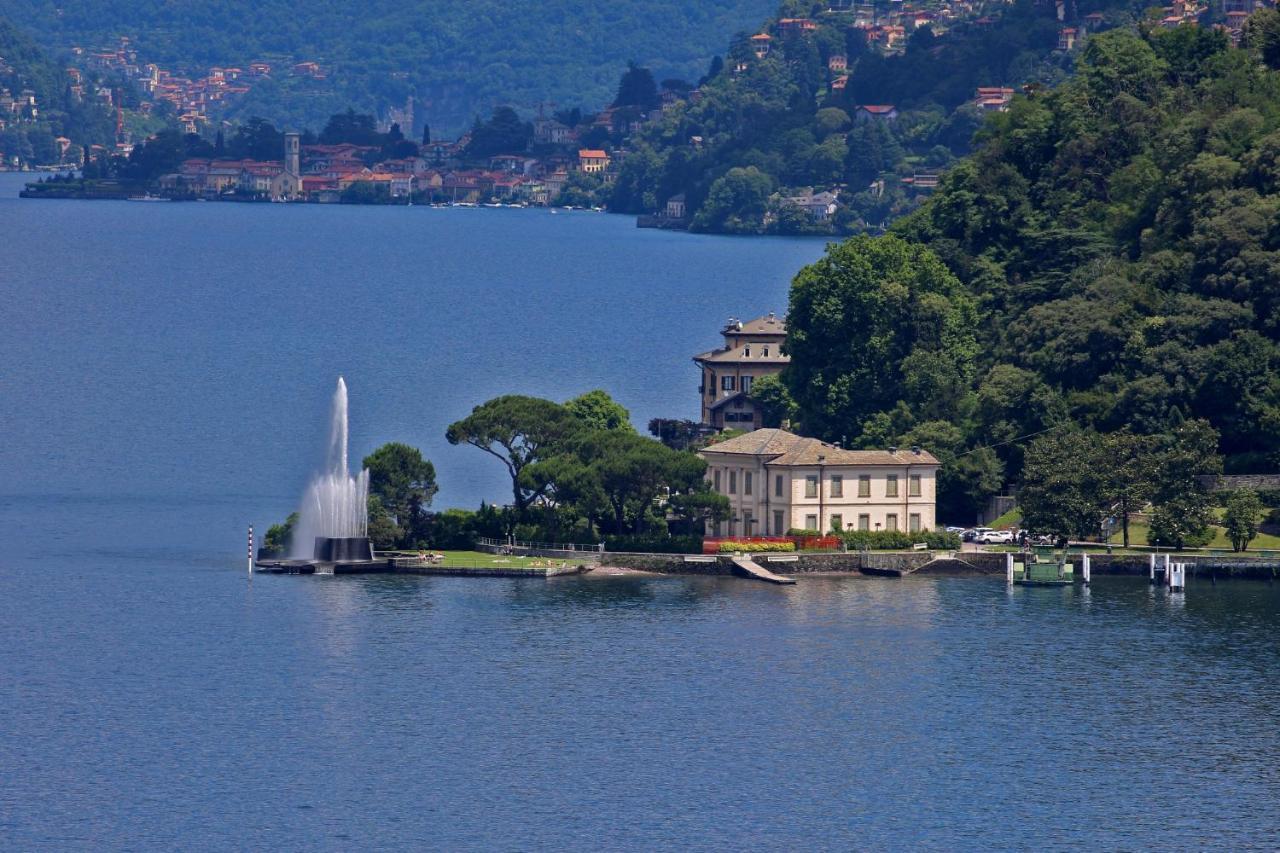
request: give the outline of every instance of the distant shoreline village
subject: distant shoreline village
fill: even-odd
[[[340,72],[317,57],[272,58],[181,74],[148,61],[128,37],[104,48],[72,50],[64,99],[72,106],[115,116],[113,145],[59,135],[35,155],[9,157],[9,164],[84,173],[32,183],[21,195],[30,198],[263,201],[320,203],[546,207],[602,210],[636,216],[637,226],[713,233],[830,235],[878,232],[935,193],[946,169],[969,152],[973,136],[989,115],[1008,111],[1019,94],[1060,82],[1092,35],[1132,20],[1112,9],[1084,13],[1068,0],[997,10],[966,0],[856,3],[836,0],[801,10],[787,3],[755,33],[734,39],[698,81],[655,79],[649,69],[632,65],[622,74],[614,101],[600,110],[499,107],[455,140],[435,139],[423,119],[431,101],[412,96],[367,115],[335,115],[320,133],[283,133],[264,119],[224,120],[258,88],[314,93]],[[11,122],[38,124],[41,95],[22,89]],[[1196,21],[1192,7],[1177,6],[1160,26]],[[1024,59],[1012,81],[1001,68],[1010,51]],[[921,81],[920,57],[933,56],[939,68]],[[1227,19],[1234,40],[1243,24],[1238,14]]]

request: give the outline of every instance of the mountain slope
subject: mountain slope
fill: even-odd
[[[60,136],[68,137],[74,145],[109,144],[114,141],[114,126],[109,112],[97,103],[76,98],[71,95],[61,69],[27,34],[0,15],[0,89],[8,90],[13,97],[23,100],[24,91],[33,94],[37,103],[34,110],[24,106],[16,113],[7,113],[0,134],[0,159],[7,165],[53,164],[65,159],[54,141]]]
[[[983,130],[976,151],[949,170],[935,196],[883,238],[856,237],[796,277],[788,320],[792,361],[784,376],[806,427],[829,439],[847,438],[863,446],[923,444],[947,460],[946,498],[956,518],[976,511],[1002,479],[1017,481],[1034,453],[1021,438],[1073,425],[1105,434],[1171,435],[1197,418],[1211,423],[1228,472],[1272,472],[1280,461],[1280,73],[1210,28],[1186,26],[1137,34],[1121,30],[1095,36],[1079,59],[1075,76],[1060,87],[1018,99]],[[1269,10],[1254,15],[1267,23],[1280,46],[1280,14]]]
[[[659,76],[698,77],[727,33],[756,22],[772,7],[772,0],[704,0],[695,4],[669,0],[614,0],[608,4],[569,0],[373,0],[360,4],[327,0],[232,0],[215,4],[189,0],[0,0],[0,13],[29,25],[47,45],[59,47],[109,45],[120,36],[131,37],[141,59],[177,69],[248,63],[253,60],[318,62],[327,79],[303,84],[276,73],[272,84],[256,87],[239,109],[299,125],[320,127],[327,116],[351,106],[380,112],[417,95],[420,115],[442,130],[458,129],[496,103],[531,107],[545,100],[596,107],[607,102],[627,59],[651,66]]]

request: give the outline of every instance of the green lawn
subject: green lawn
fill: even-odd
[[[561,558],[512,556],[498,555],[475,551],[436,551],[430,550],[426,553],[445,554],[445,561],[435,564],[447,567],[484,568],[538,567],[557,566],[561,564],[576,565],[577,561]],[[399,555],[405,557],[411,556],[411,552],[406,552]]]
[[[1249,544],[1249,551],[1272,550],[1280,550],[1280,537],[1261,533]],[[1130,522],[1130,545],[1148,545],[1148,526],[1142,523]],[[1213,526],[1214,538],[1207,547],[1215,549],[1230,550],[1231,545],[1224,528]],[[1122,534],[1118,529],[1109,541],[1113,544],[1118,544],[1122,542]]]
[[[1020,525],[1022,517],[1021,511],[1017,506],[1010,510],[993,521],[986,525],[997,530]]]

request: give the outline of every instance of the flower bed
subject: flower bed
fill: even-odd
[[[792,552],[796,550],[795,542],[787,541],[762,541],[740,540],[724,540],[717,543],[717,552],[722,554],[739,552],[746,553],[785,552]]]

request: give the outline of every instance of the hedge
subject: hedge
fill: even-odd
[[[612,535],[604,536],[605,550],[611,552],[656,553],[697,554],[702,552],[702,536]]]
[[[932,550],[958,550],[962,547],[959,534],[939,530],[933,531],[921,531],[913,533],[896,530],[869,531],[861,530],[843,531],[840,536],[850,550],[906,550],[919,543],[924,543]]]
[[[750,553],[773,552],[792,552],[796,550],[795,542],[764,542],[742,541],[722,541],[718,547],[719,553],[730,553],[737,552]]]

